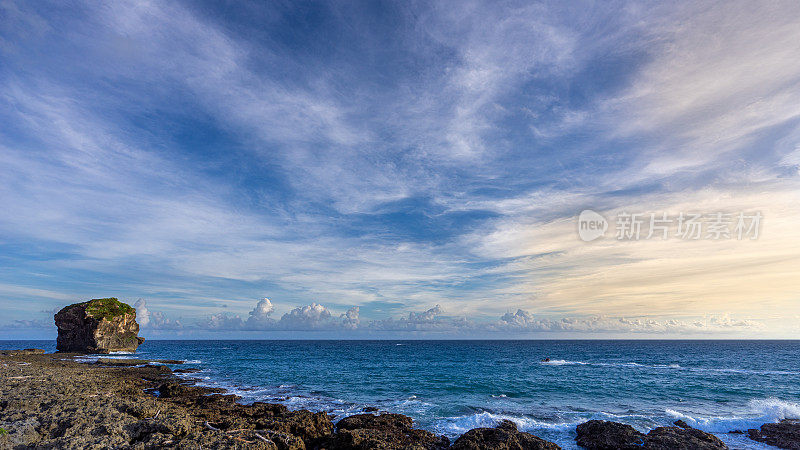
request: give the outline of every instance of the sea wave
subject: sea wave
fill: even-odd
[[[495,426],[503,420],[509,420],[517,425],[518,429],[529,432],[557,443],[566,449],[577,448],[574,443],[575,429],[580,424],[592,419],[607,420],[628,424],[645,433],[658,426],[672,425],[673,421],[680,419],[695,428],[717,435],[732,448],[751,449],[763,449],[768,447],[748,439],[744,435],[728,433],[731,431],[757,428],[766,423],[773,423],[785,419],[800,419],[800,404],[772,398],[754,400],[748,403],[747,411],[740,416],[716,417],[702,417],[667,409],[664,414],[617,414],[599,411],[579,413],[565,411],[557,414],[558,418],[547,418],[488,411],[483,411],[465,415],[439,419],[430,427],[431,431],[454,438],[474,428]]]
[[[571,361],[560,359],[554,359],[550,360],[544,360],[539,363],[545,365],[551,365],[555,366],[566,365],[589,365],[593,363],[591,363],[580,361]]]
[[[239,396],[241,402],[246,404],[259,401],[263,402],[283,404],[291,410],[305,409],[330,412],[342,417],[360,412],[364,406],[327,396],[307,394],[298,389],[298,385],[290,384],[283,384],[275,386],[261,386],[241,384],[231,382],[222,377],[216,376],[213,371],[204,370],[199,373],[178,374],[181,378],[193,380],[197,386],[222,389],[228,394],[233,394]]]
[[[701,430],[713,433],[726,433],[737,430],[745,431],[751,428],[757,428],[766,423],[776,423],[785,419],[800,419],[800,404],[781,400],[776,398],[750,400],[747,411],[740,415],[709,417],[705,417],[683,413],[670,409],[665,410],[667,415],[674,419],[684,420],[688,425]]]
[[[540,364],[545,365],[557,366],[568,365],[582,365],[589,366],[612,367],[671,367],[668,365],[649,365],[633,362],[612,362],[614,363],[600,362],[574,361],[559,359],[550,359],[552,360],[540,361]]]
[[[74,357],[73,359],[78,362],[87,363],[92,363],[98,361],[98,359],[107,359],[111,360],[113,359],[120,360],[133,359],[137,359],[135,354],[128,352],[112,352],[108,354],[95,354],[79,355]]]
[[[575,365],[620,368],[670,369],[681,370],[693,372],[725,373],[764,375],[800,375],[800,371],[776,370],[761,370],[737,368],[714,368],[683,366],[677,363],[663,364],[645,364],[634,362],[598,362],[574,361],[559,359],[545,361],[540,361],[540,365],[555,366]]]
[[[523,430],[544,429],[548,429],[560,431],[568,431],[578,425],[581,421],[575,422],[570,421],[558,423],[539,420],[529,417],[484,411],[477,413],[466,415],[441,419],[435,423],[433,428],[438,432],[450,436],[459,435],[474,428],[485,427],[494,427],[503,420],[508,420],[515,423],[519,429]]]

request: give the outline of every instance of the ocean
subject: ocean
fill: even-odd
[[[681,419],[696,428],[714,433],[733,448],[770,448],[728,431],[749,429],[785,418],[800,418],[800,341],[652,341],[634,340],[396,341],[355,341],[240,340],[234,341],[146,341],[135,354],[112,355],[121,358],[185,359],[184,366],[202,370],[189,376],[200,378],[205,385],[223,387],[242,397],[243,402],[262,401],[283,403],[292,408],[324,410],[341,417],[371,407],[412,416],[418,426],[453,438],[474,427],[491,426],[503,418],[514,421],[524,430],[568,448],[574,448],[574,426],[592,418],[629,423],[642,432]],[[55,351],[55,341],[0,341],[2,349],[32,347]]]

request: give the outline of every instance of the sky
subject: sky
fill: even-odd
[[[155,339],[232,338],[799,338],[800,322],[800,2],[493,2],[276,2],[31,2],[2,0],[0,12],[0,339],[54,338],[53,313],[70,303],[112,296],[136,306],[142,336]],[[753,233],[726,238],[644,237],[652,214],[672,220],[694,212],[707,228],[716,213],[728,218],[760,216]],[[606,218],[608,231],[597,240],[583,241],[577,220],[584,209]],[[624,215],[644,218],[642,238],[619,232]]]

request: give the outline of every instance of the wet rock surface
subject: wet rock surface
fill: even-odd
[[[595,450],[617,449],[628,448],[635,445],[640,445],[644,435],[629,425],[613,422],[597,420],[591,420],[577,426],[576,430],[577,432],[576,443],[580,446],[588,449]]]
[[[456,440],[451,448],[461,450],[488,450],[492,449],[505,450],[557,450],[561,448],[554,443],[546,441],[531,434],[519,431],[514,423],[505,419],[496,428],[479,428],[471,430],[461,436]]]
[[[147,360],[137,359],[120,359],[102,358],[98,358],[94,363],[94,364],[106,366],[129,367],[149,364],[151,362]]]
[[[684,423],[679,426],[659,427],[652,430],[647,434],[641,433],[629,425],[613,422],[597,420],[592,420],[585,423],[578,425],[576,441],[579,446],[593,450],[603,450],[620,449],[624,450],[643,449],[663,450],[672,449],[694,449],[703,450],[726,449],[726,445],[714,435],[690,427]]]
[[[339,421],[336,426],[336,432],[326,443],[326,448],[337,449],[419,449],[441,449],[448,448],[450,443],[449,438],[442,436],[438,436],[428,431],[413,428],[413,420],[409,417],[398,414],[385,413],[377,415],[369,414],[360,414],[347,417]]]
[[[793,420],[784,420],[778,423],[770,423],[762,425],[759,429],[752,429],[748,430],[748,436],[753,440],[784,449],[795,449],[800,450],[800,422]]]
[[[681,420],[676,420],[678,421],[673,422],[674,425],[681,428],[686,429],[691,428],[685,421]]]
[[[134,308],[113,298],[105,298],[92,300],[67,306],[54,315],[55,324],[58,328],[57,349],[63,352],[106,353],[113,351],[134,351],[145,339],[138,337],[139,326],[136,320],[136,313]]]
[[[103,358],[97,358],[95,364],[107,366],[129,367],[150,364],[163,364],[176,365],[183,364],[183,361],[177,360],[163,360],[125,359]]]
[[[235,395],[223,395],[220,390],[192,386],[190,380],[177,380],[168,367],[150,365],[113,367],[75,362],[72,358],[75,354],[58,353],[47,355],[0,355],[0,426],[9,433],[0,436],[0,449],[47,448],[71,449],[98,448],[142,449],[149,448],[225,449],[229,448],[264,449],[297,449],[316,448],[333,433],[333,425],[326,414],[306,411],[289,411],[285,406],[262,403],[242,406]]]
[[[226,448],[290,450],[318,449],[437,449],[449,447],[449,439],[427,431],[415,429],[411,418],[399,414],[359,415],[340,420],[337,431],[329,414],[304,410],[291,411],[285,405],[257,402],[247,405],[239,403],[240,398],[220,390],[195,386],[192,379],[178,379],[168,367],[151,365],[119,366],[79,363],[72,358],[79,354],[58,354],[0,355],[0,426],[9,432],[0,437],[0,449],[47,448],[71,449],[98,448],[136,449],[157,448],[217,449]]]
[[[669,427],[659,427],[649,432],[645,438],[643,448],[650,449],[706,449],[710,450],[715,449],[726,449],[728,448],[720,439],[713,435],[693,428],[683,428],[671,426]]]
[[[196,386],[191,378],[177,378],[168,367],[141,360],[149,364],[127,366],[77,363],[73,358],[79,354],[4,351],[0,356],[0,426],[9,432],[0,436],[0,449],[47,448],[71,449],[94,448],[142,449],[151,448],[219,449],[224,448],[291,450],[316,449],[515,449],[559,449],[557,445],[520,430],[511,422],[505,420],[495,427],[471,429],[451,443],[449,438],[416,428],[411,418],[400,414],[384,413],[359,414],[343,418],[334,425],[332,415],[304,410],[291,411],[285,405],[257,402],[247,405],[239,403],[240,398],[223,390]],[[625,424],[594,420],[577,426],[577,444],[587,449],[725,449],[725,445],[716,437],[681,423],[677,426],[661,427],[644,434]],[[753,439],[784,448],[799,449],[800,423],[785,421],[779,424],[769,424],[748,432]]]
[[[23,349],[21,350],[14,350],[0,351],[0,355],[15,356],[29,355],[44,354],[46,350],[40,349]]]

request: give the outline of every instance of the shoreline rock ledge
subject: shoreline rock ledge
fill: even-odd
[[[134,308],[120,301],[116,298],[101,298],[66,306],[53,316],[58,329],[57,350],[63,352],[96,353],[108,353],[112,351],[135,351],[140,344],[144,342],[144,338],[138,337],[139,326],[136,320],[136,312]]]
[[[599,420],[591,420],[576,426],[577,435],[575,439],[578,446],[591,450],[656,450],[679,449],[708,450],[724,450],[728,448],[720,439],[713,435],[690,427],[684,422],[680,421],[674,426],[657,427],[646,434],[639,432],[630,425],[614,422]]]

